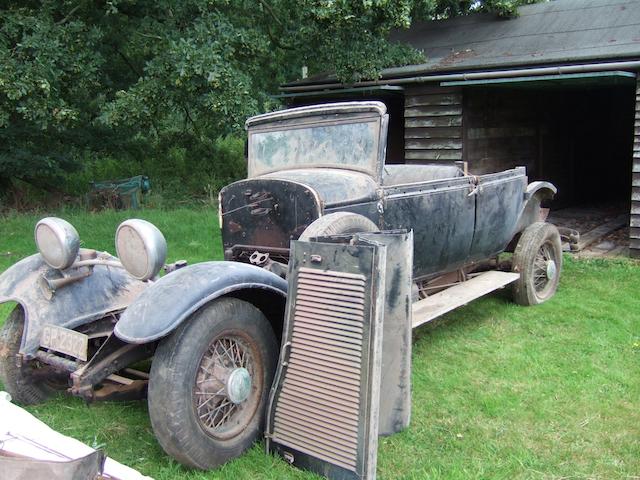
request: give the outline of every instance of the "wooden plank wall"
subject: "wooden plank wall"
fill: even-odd
[[[630,226],[630,256],[636,258],[640,258],[640,80],[637,81],[636,98],[634,130],[633,162],[632,177],[632,196]]]
[[[417,86],[405,88],[405,157],[406,163],[451,163],[462,160],[463,131],[462,126],[462,91],[458,89],[426,86]]]
[[[468,162],[469,170],[475,174],[483,174],[501,171],[518,166],[525,166],[530,177],[539,177],[542,169],[541,146],[543,140],[554,138],[555,129],[548,128],[548,123],[539,113],[541,100],[540,94],[525,90],[504,90],[475,88],[466,90],[464,96],[464,159]],[[557,154],[550,149],[545,152],[551,164],[566,167],[566,156]],[[568,191],[562,184],[562,193]],[[552,102],[548,105],[556,105]]]

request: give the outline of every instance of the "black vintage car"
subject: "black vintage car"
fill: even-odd
[[[54,389],[65,389],[88,400],[147,396],[153,430],[165,451],[187,466],[210,469],[244,452],[262,432],[265,406],[277,361],[287,290],[286,276],[290,242],[339,234],[403,229],[413,231],[415,303],[416,325],[452,308],[453,303],[426,313],[428,298],[452,285],[463,285],[483,271],[510,270],[483,293],[513,281],[515,301],[526,306],[549,300],[557,288],[562,260],[557,228],[540,220],[541,202],[554,196],[556,187],[546,182],[528,183],[524,167],[476,177],[453,165],[384,165],[388,119],[384,104],[377,102],[352,102],[297,108],[257,116],[248,120],[248,177],[221,190],[219,214],[226,261],[166,266],[167,275],[157,276],[165,261],[166,247],[163,236],[153,225],[141,220],[129,220],[120,225],[116,234],[117,257],[79,247],[78,232],[63,219],[45,218],[36,225],[35,236],[39,253],[19,262],[0,275],[0,302],[15,301],[19,304],[6,321],[0,336],[0,376],[5,387],[19,403],[42,402]],[[152,357],[150,372],[130,367]],[[513,251],[511,263],[497,262],[498,253]]]

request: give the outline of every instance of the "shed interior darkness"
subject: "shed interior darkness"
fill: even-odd
[[[619,204],[620,210],[628,212],[630,199],[635,101],[635,90],[633,84],[615,85],[542,87],[538,84],[524,87],[488,87],[468,88],[464,89],[464,156],[472,173],[488,173],[519,165],[526,166],[530,180],[549,180],[558,187],[558,194],[552,205],[554,209],[572,206]]]

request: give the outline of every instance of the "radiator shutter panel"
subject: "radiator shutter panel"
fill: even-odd
[[[382,327],[381,288],[384,288],[384,269],[385,247],[371,244],[353,245],[293,242],[291,268],[289,278],[290,285],[281,362],[272,393],[267,432],[268,447],[296,465],[333,478],[375,478],[379,388],[381,365]]]

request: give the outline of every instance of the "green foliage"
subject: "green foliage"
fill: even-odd
[[[137,146],[140,149],[131,154],[124,153],[118,157],[104,156],[98,159],[88,156],[82,160],[82,168],[66,176],[65,189],[74,195],[80,196],[86,193],[91,181],[98,179],[116,179],[134,176],[143,172],[152,179],[152,194],[146,204],[160,206],[173,205],[184,202],[185,198],[205,200],[209,203],[217,204],[217,192],[224,186],[239,178],[246,177],[246,163],[244,157],[244,140],[238,137],[228,136],[215,139],[191,143],[169,137],[160,141],[149,151],[143,151],[146,144],[141,138]]]
[[[253,114],[274,109],[279,104],[272,98],[281,83],[295,79],[304,65],[313,74],[332,70],[343,83],[376,78],[382,68],[422,62],[422,55],[406,46],[389,43],[386,39],[390,29],[408,27],[414,18],[440,18],[482,9],[507,14],[514,13],[515,6],[532,0],[116,0],[101,3],[65,0],[46,0],[42,2],[4,2],[0,9],[0,193],[16,179],[53,190],[80,191],[83,175],[119,177],[136,174],[160,175],[155,184],[171,184],[171,176],[183,179],[186,194],[209,187],[217,189],[226,169],[237,173],[238,157],[229,168],[221,163],[219,138],[231,136],[242,139],[244,120]]]

